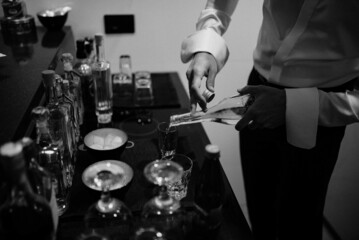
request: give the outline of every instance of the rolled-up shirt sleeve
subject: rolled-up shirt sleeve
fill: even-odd
[[[313,88],[298,88],[296,89],[286,89],[286,119],[287,141],[294,146],[307,149],[313,148],[316,144],[317,126],[334,127],[343,126],[358,122],[359,120],[359,91],[355,90],[343,92],[327,92]]]
[[[183,41],[181,49],[181,58],[182,62],[186,63],[191,60],[193,55],[198,52],[207,52],[211,54],[215,57],[217,63],[218,71],[222,69],[228,59],[229,53],[227,46],[224,39],[214,31],[210,27],[197,32],[191,35]]]
[[[209,0],[205,9],[201,11],[199,18],[196,24],[196,32],[187,37],[182,43],[181,50],[181,58],[182,62],[186,63],[191,60],[194,54],[198,52],[207,52],[213,55],[217,63],[218,71],[221,70],[227,61],[229,56],[229,51],[223,36],[227,29],[231,20],[231,16],[236,6],[238,1],[228,0]]]
[[[286,123],[287,139],[288,143],[292,145],[300,148],[309,149],[313,148],[316,144],[317,129],[318,125],[319,107],[319,103],[318,88],[301,88],[299,89],[286,89]]]

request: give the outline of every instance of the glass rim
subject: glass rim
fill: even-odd
[[[174,154],[167,156],[162,157],[161,160],[167,160],[174,161],[172,160],[175,156],[180,157],[183,159],[190,160],[186,162],[190,163],[188,164],[190,165],[189,168],[185,168],[181,163],[179,163],[182,167],[183,168],[183,172],[191,171],[193,167],[193,163],[194,164],[192,159],[186,155],[184,154],[178,153],[174,153]],[[177,163],[179,162],[173,161]]]
[[[159,122],[157,125],[157,129],[162,132],[172,133],[177,131],[177,127],[175,126],[171,126],[168,130],[168,126],[170,126],[170,123],[168,122],[162,121],[164,122]]]

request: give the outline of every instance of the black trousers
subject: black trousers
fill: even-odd
[[[342,139],[345,132],[345,127],[318,127],[316,146],[312,149],[308,150],[295,147],[287,143],[285,125],[274,129],[264,129],[253,130],[246,128],[240,132],[240,148],[242,165],[248,210],[255,240],[270,240],[275,239],[288,240],[322,240],[323,212],[328,184],[337,159]],[[248,85],[255,85],[262,84],[272,86],[254,70],[250,74]],[[330,91],[341,91],[349,86],[340,87],[326,90]]]

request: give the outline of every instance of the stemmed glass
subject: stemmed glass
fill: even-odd
[[[183,215],[184,213],[181,208],[179,201],[169,196],[167,192],[167,184],[177,181],[183,175],[183,168],[178,164],[170,160],[155,160],[146,165],[144,169],[144,175],[147,179],[149,181],[159,186],[159,194],[148,201],[144,206],[142,210],[141,217],[143,226],[149,228],[153,227],[164,235],[166,239],[183,239],[183,233],[182,229],[183,225]]]
[[[133,171],[126,163],[114,160],[105,160],[93,164],[86,168],[82,176],[82,180],[86,186],[94,190],[101,191],[101,196],[99,200],[89,207],[89,208],[85,214],[86,235],[98,236],[99,235],[113,239],[123,239],[120,237],[128,238],[130,233],[132,230],[132,221],[133,219],[131,210],[120,200],[111,196],[110,191],[122,188],[133,178]]]

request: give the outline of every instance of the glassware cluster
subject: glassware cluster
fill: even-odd
[[[69,207],[70,190],[73,182],[78,154],[78,145],[83,142],[81,131],[87,113],[85,107],[93,107],[99,124],[106,124],[112,121],[113,93],[112,82],[120,84],[121,92],[137,99],[137,105],[153,101],[152,81],[150,72],[144,71],[132,72],[130,55],[120,55],[120,73],[115,75],[118,79],[111,79],[110,63],[105,59],[104,38],[103,34],[96,34],[93,39],[85,38],[76,41],[76,62],[71,53],[63,53],[60,58],[63,69],[62,76],[53,70],[45,70],[41,72],[42,81],[45,91],[45,103],[30,110],[36,133],[34,138],[25,137],[17,141],[11,141],[0,146],[0,170],[6,183],[4,187],[7,194],[6,199],[0,207],[0,236],[10,236],[14,239],[34,238],[39,239],[56,239],[56,232],[60,216],[64,214]],[[175,160],[178,136],[178,125],[206,121],[228,123],[232,120],[237,120],[253,100],[248,96],[237,96],[224,100],[206,112],[171,116],[170,123],[160,123],[157,130],[161,157],[144,166],[143,174],[147,180],[158,188],[158,193],[144,204],[137,222],[133,213],[121,199],[111,196],[110,192],[124,187],[128,182],[124,183],[125,175],[115,171],[119,164],[133,174],[127,165],[114,160],[99,161],[86,168],[83,175],[90,169],[92,173],[82,182],[89,188],[101,192],[100,199],[92,204],[84,215],[85,230],[79,239],[97,238],[102,239],[131,239],[176,240],[189,239],[205,239],[220,227],[221,219],[221,209],[224,201],[223,186],[214,176],[220,176],[219,149],[212,145],[206,147],[206,158],[199,178],[200,182],[196,187],[196,195],[191,204],[182,207],[181,200],[187,196],[187,185],[190,179],[193,162],[189,159],[189,167],[184,167]],[[203,96],[209,101],[213,99],[214,94],[208,91]],[[134,91],[123,91],[131,84]],[[180,188],[178,184],[185,184],[185,188]]]

